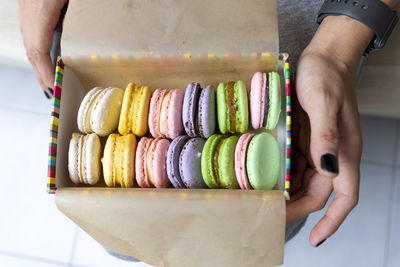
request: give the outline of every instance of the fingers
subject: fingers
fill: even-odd
[[[332,191],[332,179],[324,176],[318,173],[313,170],[309,169],[305,174],[305,180],[309,180],[307,186],[306,184],[307,189],[305,192],[295,195],[291,197],[292,200],[287,204],[286,209],[286,224],[289,224],[311,213],[322,209],[325,205]]]
[[[360,163],[362,148],[362,139],[359,124],[358,112],[355,105],[349,105],[345,104],[342,114],[339,119],[341,121],[340,128],[342,129],[344,136],[339,153],[341,170],[340,174],[334,179],[332,180],[335,196],[332,202],[329,206],[324,216],[312,230],[309,240],[311,245],[316,246],[336,232],[347,216],[356,205],[358,201],[359,195],[360,167]]]
[[[38,80],[40,85],[45,93],[45,95],[49,98],[53,95],[49,88],[51,89],[54,81],[54,68],[51,61],[50,55],[46,53],[36,53],[32,54],[28,54],[28,57],[32,65],[35,74]]]
[[[339,104],[329,91],[319,90],[307,101],[306,111],[310,119],[311,131],[311,136],[310,151],[313,163],[318,172],[328,177],[334,178],[339,172],[338,158],[339,142],[338,118]]]

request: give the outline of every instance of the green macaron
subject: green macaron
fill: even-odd
[[[264,132],[253,137],[248,147],[246,165],[249,182],[254,189],[265,190],[272,190],[277,183],[280,171],[280,153],[278,144],[275,138],[271,134]]]
[[[230,189],[238,189],[239,185],[236,178],[234,162],[235,162],[235,151],[236,145],[239,139],[239,136],[230,136],[230,137],[222,139],[216,150],[218,166],[218,170],[220,183],[223,188]]]
[[[232,133],[243,133],[247,132],[249,121],[248,99],[246,87],[243,81],[240,80],[236,82],[220,83],[217,89],[217,113],[219,128],[222,134]]]
[[[208,138],[203,148],[202,154],[201,157],[201,171],[203,179],[206,184],[209,188],[219,188],[221,187],[217,178],[215,174],[214,163],[214,155],[217,147],[221,140],[222,140],[223,136],[219,134],[214,134]]]

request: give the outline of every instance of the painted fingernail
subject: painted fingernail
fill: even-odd
[[[48,88],[49,92],[50,90],[51,95],[54,95],[53,89],[49,87]]]
[[[50,99],[50,97],[47,92],[43,90],[44,93],[47,98]]]
[[[325,239],[323,240],[316,245],[316,247],[318,247],[326,241],[328,239]]]
[[[321,166],[323,170],[333,173],[339,173],[338,166],[338,162],[336,156],[332,154],[324,154],[321,158]]]

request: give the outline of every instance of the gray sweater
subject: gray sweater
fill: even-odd
[[[290,57],[290,62],[293,67],[301,53],[310,41],[318,26],[316,22],[318,12],[324,0],[277,0],[278,12],[279,35],[280,51],[289,53]]]

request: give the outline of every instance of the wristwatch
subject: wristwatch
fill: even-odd
[[[319,12],[317,22],[319,25],[325,17],[331,15],[345,15],[359,21],[372,29],[375,34],[375,36],[364,53],[364,55],[368,55],[370,52],[378,50],[384,47],[390,35],[399,19],[399,16],[396,11],[392,10],[385,4],[379,0],[325,0]]]

